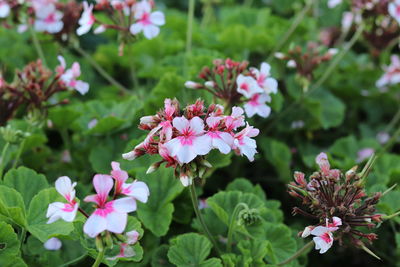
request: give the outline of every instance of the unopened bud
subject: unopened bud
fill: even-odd
[[[211,89],[215,88],[215,84],[216,85],[214,81],[207,81],[206,83],[205,81],[205,86]]]
[[[297,184],[299,185],[306,186],[307,184],[307,183],[304,177],[305,177],[304,173],[296,171],[294,174],[294,178]]]
[[[277,52],[274,54],[275,58],[280,59],[284,59],[285,58],[285,54],[280,52]]]
[[[17,144],[21,142],[22,142],[22,140],[29,136],[30,136],[30,134],[22,131],[20,130],[13,129],[10,125],[5,126],[7,127],[0,127],[0,134],[6,142],[13,144]]]
[[[135,151],[133,151],[126,153],[122,154],[122,158],[128,160],[133,160],[138,157],[137,156],[137,155]]]
[[[347,180],[349,181],[355,177],[356,175],[356,173],[358,166],[355,166],[353,167],[349,170],[347,171],[345,175]]]
[[[192,178],[190,177],[185,173],[181,173],[179,179],[180,177],[180,180],[183,186],[186,187],[192,184]]]
[[[162,161],[154,163],[151,165],[150,166],[146,172],[146,174],[148,174],[152,173],[157,170],[160,166],[162,162]]]
[[[100,235],[96,237],[95,244],[98,251],[101,252],[104,250],[104,246],[103,241],[101,236]]]
[[[112,237],[110,233],[110,232],[107,231],[104,238],[104,242],[107,248],[112,248],[113,246],[113,242]]]
[[[202,85],[198,83],[191,81],[186,81],[184,85],[185,85],[186,88],[191,89],[197,89],[202,88]]]

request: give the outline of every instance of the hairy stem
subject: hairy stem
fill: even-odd
[[[312,247],[314,243],[315,242],[311,241],[307,243],[300,249],[294,254],[290,257],[284,261],[280,263],[277,264],[277,266],[283,266],[294,260],[300,256],[308,249]]]
[[[193,183],[189,186],[190,192],[190,194],[194,210],[197,217],[204,232],[212,243],[215,249],[220,256],[221,253],[218,247],[216,240],[215,240],[210,232],[198,207],[198,198],[196,193],[194,181]]]
[[[270,55],[267,60],[268,62],[272,60],[274,58],[274,54],[279,51],[286,42],[295,31],[311,8],[312,7],[315,0],[309,0],[301,11],[294,20],[292,24],[288,30],[284,35],[277,43],[273,49]]]
[[[227,249],[227,253],[229,253],[231,252],[232,244],[232,239],[235,226],[236,219],[239,213],[240,209],[244,209],[248,208],[246,204],[244,203],[238,203],[235,208],[233,212],[231,217],[229,226],[228,230]]]
[[[118,88],[121,92],[125,93],[129,93],[130,91],[120,83],[116,80],[105,70],[93,59],[91,55],[78,46],[73,46],[73,49],[82,56],[87,59],[87,60],[96,71],[106,80],[112,85]]]
[[[37,37],[37,35],[35,31],[31,25],[29,25],[29,31],[32,38],[33,43],[37,53],[39,57],[44,65],[45,66],[47,66],[47,63],[44,55],[43,50]]]
[[[103,259],[105,252],[105,250],[103,249],[101,250],[100,250],[94,263],[92,266],[92,267],[96,267],[100,266],[101,262]]]
[[[7,153],[8,149],[10,145],[10,143],[8,142],[6,142],[3,148],[0,160],[0,179],[1,181],[3,177],[3,173],[5,166],[5,157]]]

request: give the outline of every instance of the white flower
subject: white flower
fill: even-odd
[[[39,8],[35,10],[36,18],[34,26],[35,30],[40,32],[57,33],[61,31],[64,25],[62,19],[63,15],[61,11],[56,10],[56,8],[54,4],[49,4],[47,5],[43,5]]]
[[[161,26],[165,24],[165,17],[163,13],[159,11],[151,12],[151,7],[150,3],[145,0],[141,0],[143,1],[137,3],[133,8],[134,12],[134,17],[136,20],[136,22],[130,26],[130,32],[135,35],[143,31],[144,35],[147,39],[151,39],[155,37],[159,34],[160,30],[158,26]]]
[[[8,1],[0,0],[0,18],[6,18],[9,14],[11,9],[10,8],[9,4],[6,2]]]
[[[388,7],[388,11],[391,16],[400,24],[400,0],[394,0],[393,2],[389,3]]]
[[[264,118],[266,118],[270,115],[271,109],[268,105],[264,104],[271,101],[271,97],[268,95],[264,93],[260,94],[254,94],[251,98],[244,106],[247,116],[250,117],[254,116],[256,114]]]
[[[90,5],[85,1],[84,3],[83,1],[83,6],[84,10],[82,14],[80,19],[79,19],[78,23],[80,26],[77,30],[77,35],[79,35],[80,36],[89,32],[95,21],[95,18],[92,12],[93,8],[93,4],[90,4]]]
[[[258,85],[256,80],[253,77],[249,76],[245,76],[241,74],[238,76],[236,81],[237,85],[237,92],[238,92],[243,95],[247,98],[251,98],[254,94],[263,92],[263,89]]]

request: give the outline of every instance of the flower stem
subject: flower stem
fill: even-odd
[[[97,256],[96,260],[92,266],[92,267],[96,267],[100,266],[101,262],[103,259],[105,252],[105,250],[103,249],[101,250],[100,250]]]
[[[189,55],[191,54],[192,42],[193,24],[195,7],[195,0],[189,0],[188,13],[187,31],[186,40],[186,51],[187,55]]]
[[[277,115],[272,121],[266,129],[265,132],[271,129],[279,120],[283,116],[287,114],[303,102],[305,96],[309,95],[316,91],[330,76],[342,59],[360,37],[365,25],[361,24],[358,28],[356,32],[348,43],[344,47],[340,52],[340,53],[336,55],[334,59],[328,67],[324,74],[319,78],[315,84],[310,87],[310,90],[303,94],[300,98],[295,101],[290,105],[282,112]]]
[[[278,42],[273,49],[267,60],[268,62],[272,60],[274,58],[274,54],[279,51],[286,42],[295,31],[300,24],[304,18],[305,16],[311,8],[312,7],[315,0],[309,0],[301,11],[294,20],[292,24],[288,30],[285,34]]]
[[[388,220],[393,218],[399,215],[400,215],[400,211],[399,211],[395,213],[390,215],[384,216],[381,218],[384,220]]]
[[[91,55],[78,46],[72,46],[73,49],[87,60],[94,69],[106,80],[112,85],[118,88],[121,92],[125,93],[129,93],[130,91],[120,83],[116,80],[105,70],[93,59]]]
[[[3,173],[5,166],[5,157],[10,144],[9,142],[6,142],[3,148],[0,160],[0,179],[1,181],[3,177]]]
[[[34,46],[39,57],[44,65],[45,66],[47,66],[47,63],[44,55],[43,50],[38,39],[35,31],[30,24],[29,27],[30,35],[31,35]]]
[[[21,156],[23,149],[25,145],[25,143],[26,137],[20,144],[18,149],[17,154],[15,158],[14,162],[12,166],[12,169],[15,169]]]
[[[238,203],[235,208],[233,212],[231,217],[229,226],[228,230],[227,249],[227,253],[229,253],[231,252],[232,244],[232,239],[235,226],[236,218],[238,215],[241,208],[245,209],[248,208],[246,204],[244,203]]]
[[[204,220],[203,216],[202,216],[198,207],[198,198],[197,196],[194,182],[191,182],[193,183],[189,186],[190,192],[190,194],[194,210],[197,217],[202,227],[204,232],[212,243],[214,247],[218,254],[219,255],[221,254],[216,241],[213,237],[208,228]]]
[[[294,260],[300,256],[308,249],[313,246],[314,241],[311,241],[306,244],[294,254],[290,257],[284,261],[280,263],[277,264],[277,266],[283,266]]]

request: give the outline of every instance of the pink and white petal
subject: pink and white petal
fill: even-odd
[[[261,65],[260,71],[262,75],[264,75],[266,77],[270,75],[271,66],[267,63],[265,62],[264,61]]]
[[[125,182],[128,178],[129,177],[127,172],[122,170],[112,170],[111,173],[112,177],[120,183],[121,183],[121,184]]]
[[[274,93],[272,94],[276,94],[278,90],[278,82],[273,78],[268,78],[264,81],[263,88],[267,94]]]
[[[204,132],[204,124],[203,120],[196,116],[197,117],[194,117],[190,120],[189,125],[190,129],[197,135],[203,134]]]
[[[53,34],[53,33],[57,33],[61,31],[64,25],[62,21],[58,21],[51,24],[48,24],[46,31]]]
[[[69,222],[73,222],[75,219],[76,215],[79,205],[77,202],[74,206],[74,209],[70,211],[69,210],[67,211],[62,211],[62,212],[61,216],[64,221]]]
[[[332,218],[334,226],[341,226],[342,224],[342,220],[338,217],[335,216]]]
[[[60,56],[57,56],[58,61],[60,62],[60,65],[64,71],[66,67],[66,62],[63,56],[59,55]]]
[[[128,195],[144,203],[146,203],[148,199],[150,192],[149,194],[149,189],[147,185],[143,182],[137,181],[129,185],[129,189],[130,193]]]
[[[101,216],[94,213],[86,220],[83,230],[89,237],[93,238],[97,236],[99,234],[107,229],[107,222],[106,217]]]
[[[93,195],[86,196],[84,199],[85,202],[89,202],[98,203],[98,196],[97,194],[93,194]]]
[[[182,146],[182,145],[179,139],[177,138],[173,138],[175,139],[172,139],[166,143],[165,142],[164,149],[165,147],[168,153],[171,157],[175,157],[178,153]]]
[[[257,107],[250,104],[251,103],[246,103],[244,106],[244,107],[247,117],[251,118],[252,117],[257,113]]]
[[[222,154],[228,154],[231,150],[231,146],[226,143],[222,138],[214,138],[212,141],[212,145],[213,147],[218,149]]]
[[[136,200],[130,197],[125,197],[113,201],[112,204],[112,208],[113,206],[114,210],[120,213],[127,213],[135,211],[137,208]]]
[[[221,134],[220,132],[220,136],[225,143],[226,143],[231,147],[233,146],[234,138],[232,135],[226,132],[222,132]]]
[[[326,233],[327,232],[329,232],[329,228],[327,227],[322,226],[318,226],[314,228],[310,233],[312,235],[316,236],[320,236]]]
[[[183,117],[175,117],[172,122],[173,126],[174,127],[181,133],[182,133],[188,129],[190,125],[190,123],[186,118],[182,116]]]
[[[47,25],[44,21],[37,19],[36,21],[35,19],[34,28],[35,30],[39,32],[43,32],[46,31],[47,27]]]
[[[130,28],[130,32],[134,35],[135,35],[141,32],[142,30],[143,32],[143,24],[139,23],[135,23],[131,25]]]
[[[106,230],[110,231],[111,232],[119,234],[123,232],[125,229],[127,223],[127,219],[128,217],[127,213],[114,212],[110,212],[106,217],[107,225]]]
[[[326,243],[323,239],[317,236],[318,237],[314,237],[313,240],[315,244],[315,249],[318,250],[319,248],[319,253],[322,254],[324,253],[332,246],[333,242]]]
[[[104,201],[107,199],[108,195],[111,190],[113,186],[113,180],[109,175],[97,174],[96,174],[93,179],[93,184],[97,193],[98,197],[100,201]]]
[[[62,218],[62,208],[63,208],[65,204],[60,202],[52,202],[54,203],[50,203],[47,210],[46,217],[50,219],[47,222],[47,224],[50,224],[56,221],[61,218]]]
[[[83,25],[82,25],[78,28],[76,32],[78,36],[81,36],[89,32],[92,26],[92,25],[85,24]]]
[[[89,90],[89,84],[85,82],[78,80],[77,80],[75,84],[75,85],[74,89],[80,93],[81,95],[85,95]]]
[[[71,69],[72,71],[73,77],[77,78],[78,77],[81,75],[80,64],[76,62],[75,61],[72,65]]]
[[[194,152],[198,155],[205,155],[209,153],[212,147],[211,148],[211,144],[209,141],[209,137],[206,135],[201,135],[203,136],[196,137],[193,141],[193,148]]]
[[[96,29],[95,29],[93,33],[96,34],[100,34],[106,31],[106,27],[103,25],[98,26]]]
[[[0,2],[0,18],[5,18],[9,15],[10,11],[11,10],[9,5],[5,2]]]
[[[218,126],[220,121],[224,118],[220,117],[217,117],[213,116],[214,117],[208,117],[206,120],[207,125],[211,128],[214,128]]]
[[[148,39],[152,39],[158,35],[160,31],[159,27],[150,24],[143,27],[143,32],[144,36]]]
[[[268,106],[264,104],[262,105],[260,105],[257,110],[257,114],[262,117],[265,118],[266,118],[270,115],[271,111],[271,108]]]
[[[152,12],[150,16],[150,22],[155,25],[160,26],[165,24],[165,18],[164,14],[160,11],[154,11],[156,12]]]
[[[184,145],[185,146],[181,146],[178,148],[176,156],[179,162],[179,163],[183,164],[184,163],[188,163],[192,161],[198,154],[195,151],[194,146]]]
[[[73,199],[75,195],[76,194],[72,194],[74,195],[72,198],[71,193],[73,190],[74,192],[74,187],[69,177],[66,176],[62,176],[57,179],[55,183],[55,187],[58,193],[60,194],[69,201]]]

